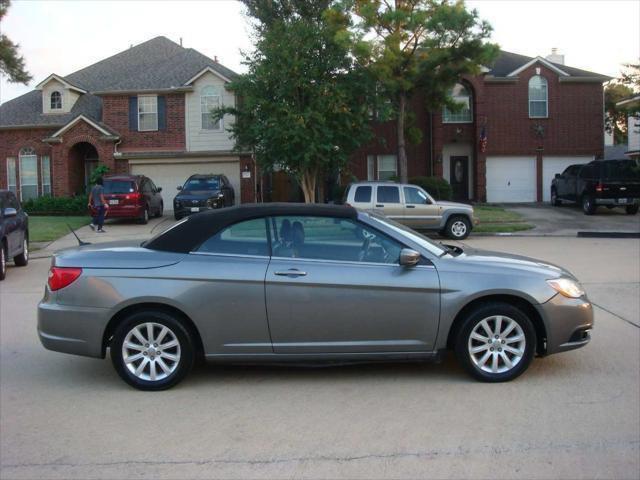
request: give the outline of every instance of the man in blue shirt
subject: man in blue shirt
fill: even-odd
[[[95,211],[95,215],[93,216],[92,223],[89,225],[92,230],[96,230],[97,226],[97,233],[104,233],[105,231],[103,228],[105,213],[108,208],[108,204],[105,199],[104,194],[103,180],[102,177],[98,177],[95,184],[92,189],[89,196],[89,207],[93,207]]]

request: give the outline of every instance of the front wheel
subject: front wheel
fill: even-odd
[[[23,252],[20,254],[14,257],[14,262],[16,266],[26,266],[28,263],[29,258],[28,237],[25,235],[23,242]]]
[[[163,203],[161,203],[156,216],[158,217],[158,218],[163,216],[163,212],[164,208]]]
[[[115,369],[121,378],[130,385],[141,390],[162,390],[170,388],[184,379],[193,366],[195,357],[194,343],[191,335],[179,319],[162,311],[143,311],[132,314],[117,327],[110,345],[111,358]]]
[[[640,208],[640,206],[639,204],[636,204],[632,205],[628,205],[625,207],[626,213],[630,215],[634,215],[637,214]]]
[[[445,229],[445,235],[450,238],[456,240],[462,240],[468,237],[470,233],[471,229],[471,224],[469,220],[465,217],[461,216],[454,216],[447,221]]]
[[[139,223],[144,225],[148,223],[149,219],[149,207],[147,206],[146,205],[141,215],[138,220]]]
[[[559,198],[558,199],[557,190],[554,188],[552,188],[551,191],[551,205],[556,207],[561,205],[561,202]]]
[[[582,198],[582,208],[585,215],[592,215],[594,214],[596,210],[596,206],[595,201],[593,197],[587,194],[585,194]]]
[[[4,280],[6,276],[7,266],[7,256],[5,244],[4,242],[0,240],[0,281]]]
[[[455,349],[457,358],[464,368],[476,379],[487,382],[500,382],[513,380],[527,369],[533,357],[536,347],[536,338],[535,331],[530,319],[521,310],[510,304],[498,302],[491,302],[483,305],[475,309],[463,322],[458,332],[455,342]]]

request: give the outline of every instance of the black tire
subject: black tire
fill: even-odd
[[[640,206],[639,204],[636,204],[632,205],[627,205],[625,208],[626,213],[630,215],[634,215],[637,214],[640,208]]]
[[[584,194],[581,201],[583,213],[586,215],[592,215],[595,213],[597,206],[596,206],[594,198],[590,195],[586,194]]]
[[[175,220],[180,220],[184,217],[182,215],[176,212],[174,212],[174,216]]]
[[[158,217],[158,218],[163,216],[163,212],[164,208],[163,203],[161,203],[158,211],[156,216]]]
[[[28,237],[29,236],[25,235],[23,243],[23,251],[21,254],[14,257],[14,262],[16,266],[21,266],[19,267],[27,266],[29,258]]]
[[[179,318],[165,312],[156,310],[137,312],[129,316],[117,326],[110,344],[110,354],[113,365],[119,376],[128,384],[140,390],[153,391],[165,390],[174,386],[184,379],[193,367],[195,356],[195,342],[189,331]],[[129,370],[123,356],[123,343],[130,332],[136,327],[147,323],[151,323],[168,328],[179,344],[170,354],[179,353],[179,359],[175,364],[175,369],[165,378],[153,381],[141,378]],[[153,357],[147,351],[140,363],[132,362],[133,368],[138,367],[146,360],[149,370],[149,374],[145,374],[147,367],[143,367],[142,374],[149,376]],[[153,329],[155,335],[159,335],[158,326]]]
[[[7,249],[6,244],[4,241],[0,240],[0,281],[4,280],[6,278],[7,264]]]
[[[562,205],[561,200],[558,198],[556,189],[555,188],[551,188],[551,205],[557,207]]]
[[[503,382],[513,380],[525,371],[531,362],[536,350],[536,337],[535,330],[531,321],[524,312],[511,304],[499,302],[492,302],[481,305],[470,312],[459,327],[455,341],[455,353],[460,363],[470,375],[478,380],[486,382]],[[492,316],[501,316],[502,326],[506,325],[505,319],[516,322],[522,331],[525,339],[524,352],[518,361],[508,370],[496,373],[484,371],[473,359],[470,350],[470,345],[483,346],[482,342],[475,340],[469,340],[474,328]],[[503,354],[512,361],[515,357],[508,357],[507,352],[503,352],[500,344],[505,342],[501,338],[495,339],[487,334],[491,341],[497,343],[497,347],[492,343],[491,349],[495,348],[497,350],[485,350],[482,355],[488,354],[493,361],[494,355],[503,366],[500,367],[498,362],[498,368],[508,368],[506,363],[502,359]],[[488,320],[488,324],[495,328],[496,324]],[[507,345],[509,340],[510,333],[506,338]],[[496,352],[499,347],[500,353]]]
[[[468,218],[464,216],[457,215],[453,216],[447,221],[444,232],[446,237],[455,240],[461,240],[466,239],[469,235],[471,231],[471,223]]]
[[[146,206],[141,215],[138,219],[138,223],[145,225],[148,223],[149,219],[149,208],[150,207]]]

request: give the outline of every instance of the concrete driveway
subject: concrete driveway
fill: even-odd
[[[576,236],[578,232],[627,232],[640,233],[640,214],[632,215],[627,215],[622,208],[607,209],[606,207],[599,207],[595,215],[590,216],[584,215],[580,207],[565,205],[558,207],[553,207],[547,204],[528,204],[516,206],[502,205],[507,209],[521,214],[525,222],[535,225],[534,229],[517,233],[518,236]]]
[[[472,246],[531,255],[566,266],[580,278],[597,307],[594,340],[584,349],[535,360],[528,372],[512,383],[490,385],[472,381],[450,356],[441,364],[397,364],[315,369],[275,367],[202,366],[174,390],[147,394],[128,387],[117,377],[108,359],[103,361],[44,351],[36,337],[36,305],[41,297],[49,263],[48,259],[33,260],[27,268],[11,267],[0,289],[0,478],[374,478],[638,478],[640,471],[640,242],[634,239],[532,238],[477,237],[465,242]]]

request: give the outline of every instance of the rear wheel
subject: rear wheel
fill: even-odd
[[[25,235],[23,242],[23,251],[21,254],[14,257],[14,262],[16,266],[25,266],[28,264],[29,256],[28,241],[28,237]]]
[[[554,206],[560,206],[561,204],[561,202],[557,195],[557,192],[555,188],[551,188],[551,205]]]
[[[625,207],[626,213],[630,215],[634,215],[637,214],[640,208],[640,206],[639,204],[636,204],[632,205],[628,205]]]
[[[190,333],[179,319],[162,311],[141,311],[133,314],[124,320],[116,329],[110,346],[111,358],[115,369],[123,380],[137,389],[153,391],[171,388],[185,378],[193,366],[195,357],[194,342]]]
[[[464,368],[476,379],[487,382],[497,382],[510,381],[524,372],[528,367],[533,357],[536,347],[536,337],[534,328],[530,319],[519,309],[510,304],[498,302],[492,302],[480,306],[471,312],[461,325],[456,338],[455,346],[456,356]]]
[[[0,241],[0,281],[5,279],[6,275],[7,265],[7,258],[6,245],[4,241]]]
[[[594,214],[596,210],[596,206],[594,198],[590,195],[586,194],[582,196],[582,208],[585,215],[592,215]]]
[[[466,238],[470,235],[471,227],[470,221],[466,217],[462,216],[454,216],[447,221],[445,229],[445,235],[450,238],[456,240],[461,240]]]

